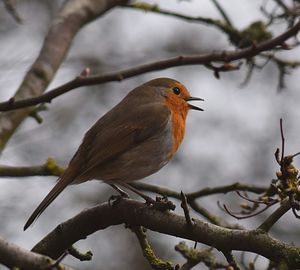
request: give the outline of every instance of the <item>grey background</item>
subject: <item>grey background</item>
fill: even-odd
[[[268,185],[278,169],[274,156],[275,149],[280,146],[279,119],[283,116],[286,139],[286,154],[300,151],[299,126],[299,102],[298,69],[286,77],[287,88],[279,93],[277,88],[278,71],[271,63],[261,71],[255,72],[249,84],[241,89],[246,72],[246,65],[242,66],[240,70],[221,74],[221,78],[217,80],[211,71],[202,66],[180,67],[146,74],[118,83],[114,82],[75,90],[54,100],[48,107],[49,111],[41,113],[44,120],[40,126],[32,119],[28,118],[14,135],[0,158],[1,164],[20,166],[41,164],[50,156],[65,166],[79,145],[84,134],[95,121],[124,97],[129,90],[150,79],[167,76],[178,80],[187,86],[192,95],[206,99],[202,106],[206,112],[191,112],[188,117],[186,137],[175,158],[162,170],[143,181],[189,192],[209,186],[228,184],[235,182]],[[49,89],[71,80],[87,66],[91,67],[93,73],[111,72],[148,62],[182,54],[201,54],[216,50],[233,49],[225,36],[213,28],[168,17],[121,8],[117,8],[85,27],[76,37],[66,60],[61,67]],[[18,178],[0,179],[0,235],[10,241],[29,249],[58,224],[84,209],[107,200],[113,192],[111,188],[95,181],[67,188],[27,232],[23,232],[22,228],[29,215],[55,183],[55,177],[31,177],[22,179]],[[38,53],[51,20],[56,13],[61,1],[19,1],[17,7],[25,22],[21,25],[16,24],[2,7],[0,11],[0,101],[8,99],[15,91]],[[123,226],[116,226],[97,233],[75,245],[82,251],[92,250],[95,256],[91,262],[81,262],[68,257],[65,262],[81,269],[148,269],[148,265],[142,255],[135,236]],[[260,1],[241,1],[228,0],[220,1],[238,28],[242,29],[255,20],[264,18],[259,11]],[[160,6],[189,15],[221,18],[210,1],[198,1],[159,1]],[[148,231],[149,238],[159,255],[176,263],[182,263],[184,259],[173,250],[180,239]],[[273,235],[289,242],[299,243],[299,223],[289,212],[273,229]],[[231,222],[237,222],[217,208],[216,201],[227,203],[230,209],[237,210],[240,199],[234,193],[200,199],[202,205]],[[270,211],[258,217],[239,222],[252,229],[259,224]],[[299,49],[279,54],[290,59],[299,59]],[[283,31],[283,26],[279,25],[271,29],[276,33]],[[259,269],[266,264],[264,258],[259,258]],[[183,214],[178,206],[176,212]],[[294,164],[300,165],[297,157]],[[200,264],[196,269],[203,269]],[[193,212],[194,217],[201,218]]]

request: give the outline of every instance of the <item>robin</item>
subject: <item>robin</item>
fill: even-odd
[[[56,184],[32,214],[24,226],[24,231],[28,228],[60,193],[70,184],[76,184],[95,179],[101,180],[109,184],[124,196],[127,194],[117,186],[125,187],[137,193],[148,202],[152,199],[133,188],[129,182],[141,179],[158,171],[172,158],[182,141],[185,133],[185,123],[187,114],[190,109],[202,111],[204,110],[188,103],[188,101],[204,100],[200,98],[191,97],[186,87],[179,82],[169,78],[159,78],[150,81],[134,89],[118,104],[95,123],[85,135],[83,141],[74,155],[65,171]]]

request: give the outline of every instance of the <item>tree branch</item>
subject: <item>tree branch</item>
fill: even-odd
[[[212,62],[221,62],[226,63],[244,58],[250,58],[255,56],[264,51],[273,49],[277,46],[280,46],[289,38],[296,35],[300,29],[300,20],[299,22],[282,34],[274,38],[254,46],[239,50],[231,51],[214,52],[209,54],[192,56],[179,56],[155,62],[150,63],[119,71],[97,76],[79,76],[72,80],[46,93],[39,96],[20,100],[11,99],[5,102],[0,103],[0,111],[9,111],[36,105],[40,103],[50,102],[57,97],[82,86],[100,84],[113,81],[119,81],[142,74],[153,71],[161,70],[177,66],[192,65],[200,65],[198,64],[208,65]]]
[[[14,244],[8,242],[0,237],[0,263],[8,267],[8,268],[12,268],[16,267],[22,269],[39,270],[52,269],[53,265],[57,262],[48,257],[28,251]],[[60,264],[58,264],[56,269],[67,270],[72,270],[73,268]]]
[[[23,166],[19,167],[13,166],[8,166],[0,165],[0,177],[19,177],[40,176],[59,176],[63,173],[64,169],[64,168],[56,164],[56,161],[52,158],[48,158],[46,162],[45,163],[41,165],[31,166]]]
[[[187,259],[187,262],[178,270],[187,270],[191,269],[198,264],[202,262],[204,264],[210,269],[228,269],[228,264],[225,264],[218,261],[217,260],[212,252],[212,248],[204,249],[200,249],[192,248],[188,247],[186,243],[182,241],[183,242],[181,242],[175,246],[175,250],[179,252],[183,257]]]
[[[193,231],[187,230],[186,221],[184,216],[180,216],[170,212],[161,212],[140,202],[128,199],[122,199],[118,204],[112,207],[105,203],[83,211],[74,217],[56,227],[56,229],[51,232],[33,248],[33,251],[56,258],[60,255],[74,243],[99,230],[105,229],[110,226],[124,223],[132,225],[143,226],[154,231],[199,242],[216,248],[219,250],[242,250],[256,253],[276,262],[283,260],[291,267],[296,268],[300,268],[300,248],[287,244],[271,237],[266,233],[260,230],[237,230],[224,228],[198,220],[194,219]]]
[[[0,165],[0,177],[18,177],[41,176],[59,176],[63,173],[64,169],[61,165],[60,167],[53,158],[49,157],[45,163],[41,165],[29,166],[10,166]],[[233,191],[246,191],[258,194],[268,191],[268,187],[264,186],[251,185],[235,182],[235,183],[227,185],[212,187],[207,187],[194,192],[184,193],[188,200],[191,200],[210,195],[223,193],[224,194]],[[166,187],[159,186],[146,183],[142,182],[135,182],[130,185],[138,189],[155,193],[164,196],[172,197],[181,200],[182,198],[181,193]]]
[[[238,190],[243,191],[247,191],[259,194],[265,192],[268,188],[266,187],[242,184],[237,182],[233,184],[215,187],[209,187],[201,189],[195,192],[185,194],[187,198],[187,201],[191,208],[211,222],[216,225],[232,228],[240,228],[240,226],[228,224],[215,215],[211,213],[206,209],[198,204],[195,200],[201,197],[221,193],[225,193]],[[4,166],[0,166],[0,177],[18,177],[41,176],[60,176],[65,168],[58,166],[53,158],[48,158],[45,164],[33,166],[23,167]],[[151,192],[164,196],[175,198],[181,200],[182,198],[180,193],[174,190],[164,187],[149,184],[141,182],[136,182],[131,184],[135,188],[146,191]]]
[[[260,194],[267,191],[269,187],[252,185],[242,184],[238,182],[235,182],[235,183],[227,185],[220,186],[214,187],[207,187],[194,192],[186,193],[185,194],[188,200],[191,200],[210,195],[223,193],[224,194],[229,192],[238,190],[241,191],[246,191],[258,194]],[[176,198],[181,200],[181,194],[178,192],[174,190],[167,188],[149,184],[142,182],[136,182],[131,185],[141,190],[153,192],[158,194]]]
[[[14,19],[17,23],[22,24],[23,22],[22,18],[21,17],[17,11],[16,6],[16,5],[15,1],[11,0],[2,0],[2,1],[4,4],[5,8],[7,11]]]
[[[195,17],[182,14],[172,11],[165,10],[160,8],[158,5],[154,4],[154,5],[146,3],[142,3],[136,2],[138,3],[133,3],[121,6],[123,7],[132,9],[141,10],[146,12],[150,12],[162,15],[184,20],[188,22],[200,23],[213,26],[219,29],[225,33],[229,35],[229,37],[234,39],[239,37],[239,31],[225,21],[217,20],[212,19],[208,17],[201,17],[199,16]]]
[[[15,100],[21,100],[41,95],[45,90],[53,78],[57,70],[64,59],[72,43],[74,37],[81,27],[93,20],[118,4],[125,4],[128,0],[66,0],[59,13],[53,21],[45,38],[39,55],[35,62],[27,73],[13,99],[9,100],[11,104]],[[16,129],[21,123],[31,112],[33,108],[25,108],[27,109],[6,113],[0,115],[0,151],[3,150],[6,144]]]
[[[282,203],[278,209],[277,209],[269,216],[267,218],[258,228],[258,229],[268,232],[279,219],[287,212],[291,209],[291,205],[288,199],[285,199]]]
[[[152,269],[157,270],[174,270],[173,264],[169,261],[163,260],[156,255],[146,236],[146,229],[140,226],[130,226],[129,224],[129,227],[136,236],[138,240],[143,253],[143,255],[147,260],[151,266]]]
[[[212,0],[213,4],[215,5],[217,9],[220,13],[223,18],[229,26],[232,26],[232,23],[225,11],[217,1],[218,0]]]

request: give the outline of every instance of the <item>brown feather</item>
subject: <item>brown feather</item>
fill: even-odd
[[[84,165],[81,170],[74,183],[79,183],[94,178],[99,179],[99,176],[93,174],[94,171],[97,175],[100,172],[94,168],[106,166],[108,163],[117,158],[123,153],[135,147],[152,136],[159,133],[166,127],[171,115],[170,110],[162,104],[157,103],[148,105],[140,106],[131,111],[124,112],[119,115],[119,118],[112,122],[100,121],[96,123],[86,135],[82,144],[78,152],[78,157],[84,159]],[[101,180],[111,180],[109,179],[101,178]],[[119,168],[113,168],[117,170]]]
[[[98,179],[112,183],[117,183],[131,181],[140,179],[154,173],[166,164],[177,149],[184,136],[185,122],[186,115],[189,107],[186,101],[189,96],[187,89],[177,81],[166,78],[159,78],[148,82],[134,89],[116,106],[97,121],[94,125],[86,134],[82,143],[68,165],[68,167],[57,183],[32,214],[24,226],[24,230],[28,228],[51,203],[64,189],[67,185],[84,182],[93,179]],[[173,86],[181,88],[181,92],[180,96],[173,94]]]
[[[32,214],[24,226],[25,231],[64,189],[67,185],[71,184],[80,183],[94,178],[99,179],[99,171],[97,167],[107,166],[106,164],[117,157],[122,153],[126,151],[155,134],[165,127],[169,119],[170,113],[168,109],[160,103],[141,106],[135,109],[128,105],[130,109],[124,107],[121,103],[97,121],[95,125],[87,132],[83,141],[78,150],[70,162],[66,171],[57,183]],[[154,112],[157,117],[152,117]],[[100,179],[105,181],[107,179]]]
[[[67,168],[61,178],[59,178],[57,183],[56,184],[43,200],[31,215],[24,226],[24,231],[32,224],[53,201],[65,188],[70,182],[70,179],[74,179],[76,171]]]

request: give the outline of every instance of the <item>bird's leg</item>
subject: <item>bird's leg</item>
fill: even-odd
[[[116,190],[120,195],[111,195],[109,199],[108,198],[108,203],[110,206],[114,206],[120,202],[122,198],[129,198],[129,197],[128,193],[127,193],[120,188],[114,184],[109,184],[112,188]]]
[[[127,193],[123,190],[114,184],[109,184],[112,188],[116,190],[121,196],[121,197],[128,198],[129,198],[129,194]]]
[[[143,198],[146,202],[146,204],[151,205],[155,208],[161,211],[172,210],[174,210],[176,206],[170,201],[166,198],[168,197],[159,198],[161,197],[156,197],[156,200],[155,200],[133,187],[129,184],[125,182],[117,182],[117,184],[126,188],[130,190],[138,195]]]
[[[145,200],[147,204],[155,204],[156,202],[155,200],[141,192],[135,188],[133,187],[129,184],[125,182],[118,182],[118,185],[120,185],[130,190],[135,193],[141,197]]]

